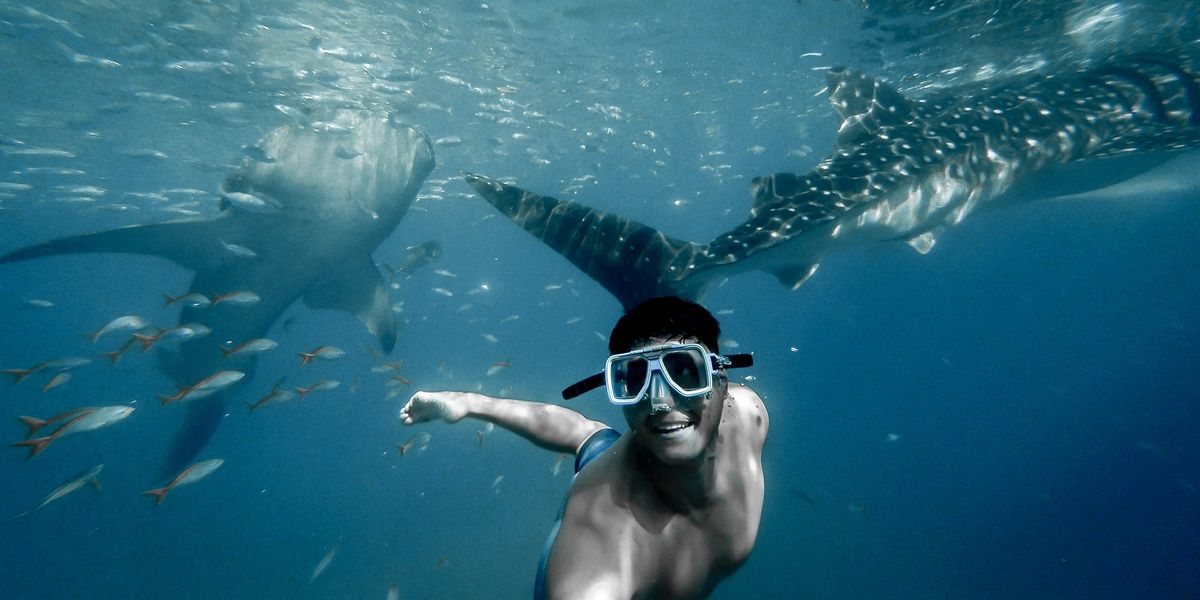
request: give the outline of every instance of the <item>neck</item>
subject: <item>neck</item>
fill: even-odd
[[[696,460],[681,464],[670,464],[664,463],[647,451],[639,447],[634,447],[634,457],[649,489],[660,501],[664,506],[680,514],[691,514],[708,508],[716,499],[716,478],[717,438],[715,435],[710,443]]]

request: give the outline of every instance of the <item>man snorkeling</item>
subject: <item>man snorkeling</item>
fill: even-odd
[[[470,417],[494,423],[552,451],[575,453],[576,470],[562,514],[552,530],[538,568],[534,597],[559,599],[703,598],[745,561],[756,541],[764,494],[761,453],[770,422],[761,398],[749,388],[729,382],[726,369],[751,365],[751,355],[716,355],[720,330],[717,320],[700,305],[674,297],[650,299],[622,316],[611,333],[605,370],[563,390],[564,399],[604,385],[611,403],[621,406],[629,429],[625,434],[558,405],[495,398],[468,392],[416,392],[399,413],[406,426],[438,419],[451,423]]]

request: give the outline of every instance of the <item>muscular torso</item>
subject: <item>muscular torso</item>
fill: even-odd
[[[760,460],[768,424],[766,411],[757,395],[747,388],[732,385],[719,429],[710,499],[701,507],[671,507],[636,467],[635,449],[626,435],[576,477],[569,496],[560,533],[551,552],[547,580],[551,598],[702,598],[746,560],[755,542],[762,508],[764,484]]]

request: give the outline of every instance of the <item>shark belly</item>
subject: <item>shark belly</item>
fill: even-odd
[[[396,340],[395,323],[384,279],[369,254],[396,228],[434,165],[432,142],[424,134],[385,115],[342,110],[329,118],[331,133],[296,124],[276,128],[256,144],[256,157],[247,157],[226,179],[221,188],[227,199],[218,216],[131,227],[46,242],[0,256],[0,263],[71,253],[133,253],[163,256],[195,272],[189,291],[210,296],[238,291],[254,292],[261,300],[249,305],[219,305],[181,310],[180,323],[197,323],[211,328],[210,335],[180,342],[177,348],[159,350],[159,368],[181,387],[192,385],[217,371],[232,368],[252,375],[257,361],[252,354],[223,360],[219,347],[265,336],[284,311],[301,298],[312,308],[346,310],[364,323],[385,351],[391,352]],[[201,452],[216,431],[228,399],[236,395],[252,378],[246,378],[212,395],[192,402],[183,428],[177,433],[159,474],[166,476],[185,468]],[[233,256],[225,249],[229,243],[253,251],[254,257]]]

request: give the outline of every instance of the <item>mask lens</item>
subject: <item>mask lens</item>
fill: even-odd
[[[620,399],[632,399],[640,393],[646,380],[648,369],[648,361],[642,357],[634,356],[612,363],[612,383],[614,396]]]
[[[661,358],[662,366],[673,382],[684,390],[699,390],[705,388],[708,384],[704,380],[707,374],[704,363],[706,356],[694,349],[687,349],[665,353]]]

